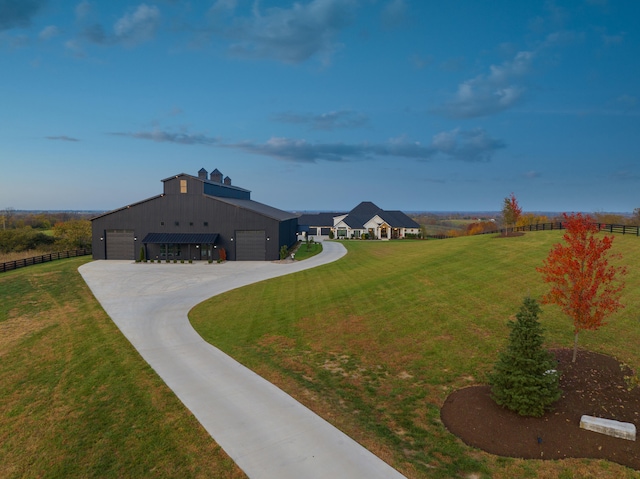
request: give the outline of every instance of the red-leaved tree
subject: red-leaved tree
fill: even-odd
[[[574,349],[572,362],[576,362],[578,335],[581,330],[596,330],[603,325],[606,317],[624,306],[620,302],[620,294],[624,287],[623,277],[627,271],[626,266],[615,266],[610,264],[610,259],[621,258],[619,254],[610,253],[614,236],[599,236],[597,227],[589,216],[584,216],[580,213],[568,215],[563,213],[566,232],[563,237],[565,242],[554,245],[548,256],[543,263],[543,267],[536,268],[543,276],[545,282],[551,285],[550,291],[543,296],[542,303],[558,305],[574,322]]]
[[[504,198],[503,202],[502,217],[506,227],[511,224],[515,229],[515,226],[522,213],[522,209],[519,205],[515,196],[513,192],[509,197]]]

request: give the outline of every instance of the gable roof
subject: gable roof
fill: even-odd
[[[324,212],[320,213],[301,214],[298,218],[298,224],[302,226],[318,226],[333,227],[334,223],[333,218],[339,216],[343,215],[346,213],[334,212]]]
[[[359,217],[367,217],[366,220],[368,220],[383,210],[371,202],[362,202],[351,210],[348,214],[353,215]]]
[[[356,229],[360,229],[365,228],[365,224],[377,215],[379,217],[391,227],[404,228],[420,228],[418,224],[401,211],[395,210],[383,210],[371,202],[362,202],[350,211],[346,217],[342,220],[349,228]]]
[[[187,177],[201,182],[206,185],[210,185],[216,188],[216,190],[220,192],[225,190],[233,190],[242,192],[250,195],[251,191],[234,185],[226,184],[212,180],[198,177],[188,174],[184,173],[180,173],[161,180],[164,183],[173,179],[181,177]],[[217,169],[212,173],[212,175],[217,172],[221,174]],[[216,195],[210,195],[213,196],[218,196]]]
[[[391,211],[381,211],[378,215],[386,222],[392,227],[411,228],[420,228],[420,225],[409,217],[401,211]]]

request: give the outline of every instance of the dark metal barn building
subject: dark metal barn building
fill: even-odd
[[[225,248],[227,260],[240,260],[259,261],[279,259],[281,245],[291,246],[296,242],[297,220],[296,215],[251,200],[250,191],[235,186],[216,169],[208,176],[206,169],[201,169],[196,177],[183,173],[163,180],[164,188],[163,194],[100,215],[92,219],[92,246],[94,259],[108,259],[131,260],[138,259],[142,251],[146,259],[193,260],[217,260],[220,256],[220,249]]]

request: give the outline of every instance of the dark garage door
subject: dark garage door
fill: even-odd
[[[264,261],[266,258],[266,237],[264,229],[257,231],[236,231],[236,261]]]
[[[106,237],[106,246],[107,250],[106,259],[113,260],[134,260],[134,232],[127,230],[112,230],[107,232]]]

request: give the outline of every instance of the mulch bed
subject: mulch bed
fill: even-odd
[[[630,391],[624,377],[632,372],[612,357],[596,353],[580,350],[575,364],[571,363],[572,349],[552,350],[558,360],[558,369],[561,373],[560,384],[563,394],[552,410],[539,418],[520,416],[498,405],[490,398],[490,386],[472,386],[455,391],[446,400],[441,411],[441,418],[447,429],[467,444],[496,455],[529,459],[592,458],[607,459],[640,471],[640,441],[631,441],[581,429],[579,425],[582,414],[640,425],[640,388],[636,387]]]

